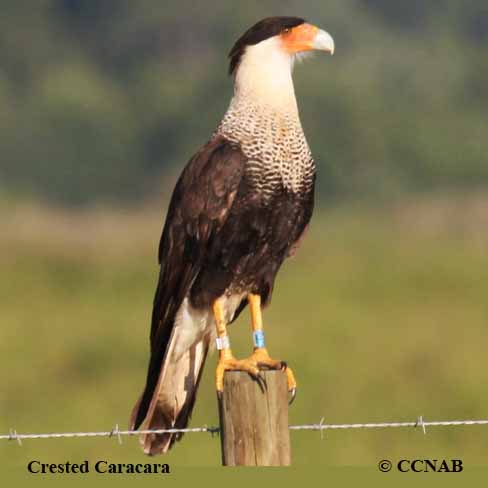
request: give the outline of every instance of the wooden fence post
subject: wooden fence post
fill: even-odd
[[[288,396],[286,374],[282,371],[261,371],[267,386],[264,393],[258,383],[250,377],[248,373],[236,371],[225,372],[224,383],[224,390],[222,398],[219,402],[219,410],[222,452],[222,464],[229,466],[286,466],[291,464],[291,455],[288,419]]]

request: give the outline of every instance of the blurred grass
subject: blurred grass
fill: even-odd
[[[274,300],[266,315],[268,345],[273,356],[287,359],[296,372],[299,383],[298,397],[290,412],[290,423],[347,422],[414,420],[420,415],[429,420],[486,418],[488,401],[486,346],[488,339],[488,194],[474,194],[469,196],[447,195],[409,201],[386,208],[351,205],[317,212],[308,237],[297,257],[285,265],[277,281]],[[13,428],[20,432],[108,430],[117,423],[125,427],[131,409],[144,383],[151,301],[157,273],[155,255],[162,222],[162,212],[151,207],[131,211],[95,209],[69,213],[40,207],[0,206],[3,232],[0,236],[0,391],[0,432]],[[382,458],[462,458],[466,465],[486,465],[488,443],[484,427],[431,428],[425,437],[419,430],[327,431],[322,442],[318,433],[292,432],[293,457],[295,465],[373,466]],[[24,470],[27,461],[36,458],[48,462],[106,459],[116,462],[145,461],[135,439],[125,439],[122,447],[113,439],[26,440],[22,448],[7,442],[0,443],[0,459],[11,468]],[[176,466],[214,466],[219,464],[219,440],[203,433],[188,435],[163,461]],[[217,410],[212,378],[216,356],[209,360],[191,425],[217,425]],[[245,314],[230,332],[237,355],[247,355],[252,344]]]

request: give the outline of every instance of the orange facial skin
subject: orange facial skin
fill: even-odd
[[[282,41],[287,52],[291,54],[303,51],[312,50],[315,37],[319,30],[316,26],[306,23],[304,23],[281,34]]]

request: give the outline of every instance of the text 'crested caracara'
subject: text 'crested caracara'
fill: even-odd
[[[222,389],[225,370],[243,370],[259,380],[259,368],[285,369],[291,394],[295,393],[296,385],[293,373],[284,362],[271,359],[265,346],[261,308],[270,302],[276,275],[284,260],[294,252],[310,221],[314,200],[315,165],[300,123],[292,78],[292,68],[297,54],[311,50],[334,51],[334,42],[329,34],[297,17],[274,17],[261,20],[240,37],[230,52],[230,71],[234,79],[234,95],[220,124],[207,144],[199,150],[183,170],[172,195],[159,248],[160,273],[154,300],[150,338],[151,352],[145,388],[132,413],[131,428],[166,429],[187,427],[206,357],[213,344],[217,345],[219,360],[216,372],[216,388],[219,393]],[[248,303],[250,309],[254,346],[253,353],[246,359],[238,360],[232,354],[226,326],[236,319]],[[148,454],[165,453],[181,435],[177,433],[150,434],[142,435],[143,450]]]

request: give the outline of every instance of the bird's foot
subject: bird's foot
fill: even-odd
[[[254,348],[254,351],[248,359],[256,364],[259,369],[284,370],[287,377],[288,390],[290,394],[290,398],[289,403],[291,404],[295,398],[296,394],[297,384],[292,369],[288,367],[286,361],[276,360],[271,358],[266,348]]]
[[[226,371],[244,371],[249,373],[254,380],[258,381],[260,388],[264,391],[266,387],[265,380],[261,375],[256,361],[252,359],[252,357],[240,360],[236,359],[232,354],[228,353],[220,357],[216,370],[216,385],[217,393],[220,397],[223,391],[224,383],[224,375]]]

